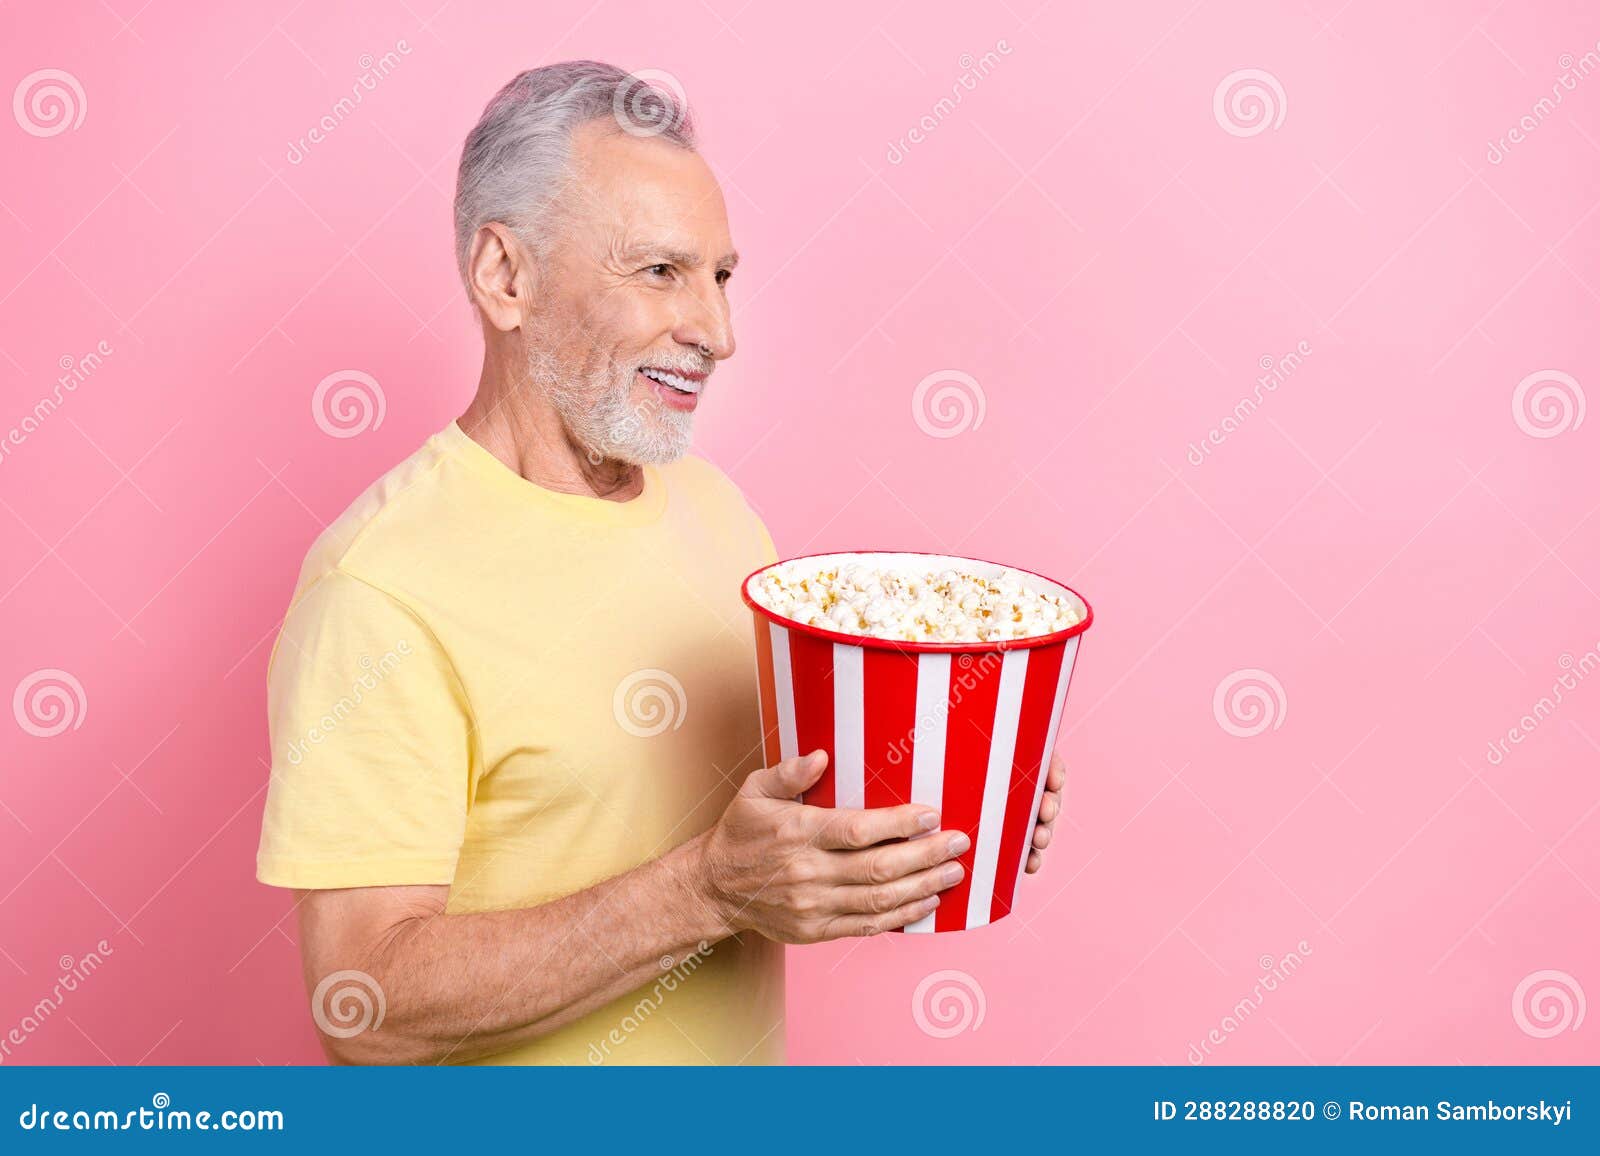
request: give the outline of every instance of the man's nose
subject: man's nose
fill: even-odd
[[[691,299],[685,302],[681,317],[673,332],[674,340],[686,346],[704,351],[719,362],[732,356],[736,348],[728,306],[717,289],[717,300],[706,300],[698,293],[687,294]]]

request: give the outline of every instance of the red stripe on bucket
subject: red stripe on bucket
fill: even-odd
[[[835,806],[833,644],[826,640],[792,632],[789,637],[798,755],[803,756],[819,748],[828,752],[829,763],[818,783],[805,793],[805,802],[822,807]]]
[[[900,805],[911,801],[912,754],[915,730],[918,664],[917,655],[881,650],[869,650],[864,653],[864,798],[867,809]]]
[[[990,917],[991,922],[1011,912],[1025,845],[1031,840],[1035,817],[1032,812],[1038,778],[1042,773],[1047,744],[1055,737],[1046,733],[1058,686],[1065,645],[1056,644],[1032,650],[1024,685],[1017,732],[1017,740],[1003,823]]]
[[[941,826],[944,831],[963,831],[972,843],[959,860],[966,872],[960,882],[942,893],[935,917],[936,931],[965,929],[981,814],[983,793],[1003,662],[998,655],[960,656],[951,663],[945,750],[944,781]]]
[[[758,618],[755,626],[760,724],[763,728],[762,743],[764,766],[772,767],[782,760],[779,751],[779,730],[771,638],[772,626]]]

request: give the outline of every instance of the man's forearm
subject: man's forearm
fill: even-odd
[[[466,1060],[511,1049],[563,1026],[661,974],[663,957],[676,959],[730,933],[702,884],[699,863],[703,835],[646,864],[582,891],[532,908],[450,915],[437,908],[400,913],[353,962],[346,939],[341,959],[308,960],[308,972],[353,966],[370,973],[384,992],[386,1015],[380,1030],[328,1042],[335,1059],[358,1063],[427,1063]],[[305,919],[337,917],[334,911],[312,912]]]

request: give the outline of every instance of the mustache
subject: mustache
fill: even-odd
[[[716,362],[712,359],[690,358],[692,359],[660,359],[641,361],[632,367],[632,371],[645,368],[652,368],[672,372],[702,375],[709,377],[716,367]]]

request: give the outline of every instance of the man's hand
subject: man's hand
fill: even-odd
[[[1042,867],[1042,853],[1050,844],[1054,824],[1061,811],[1060,792],[1065,783],[1066,770],[1059,753],[1052,752],[1038,818],[1034,831],[1025,869],[1027,873],[1035,873]]]
[[[848,936],[873,935],[905,925],[935,910],[939,893],[961,880],[964,868],[950,861],[967,850],[971,841],[962,832],[935,832],[940,817],[934,809],[913,804],[875,809],[831,809],[802,805],[795,798],[818,780],[827,764],[827,754],[821,750],[751,773],[717,824],[702,837],[701,864],[706,895],[730,934],[747,928],[786,943],[808,943]]]

